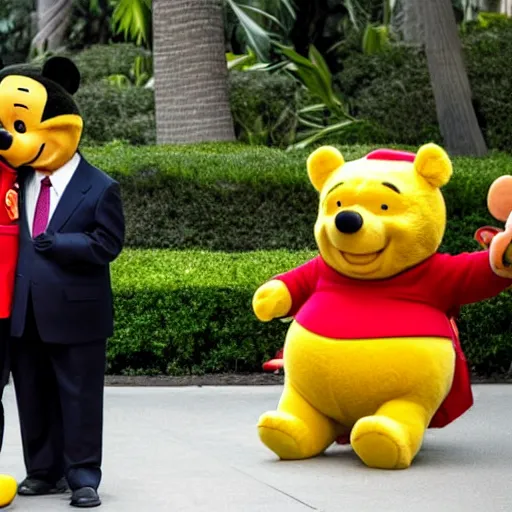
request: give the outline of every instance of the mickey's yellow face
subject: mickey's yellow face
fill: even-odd
[[[77,150],[83,127],[83,121],[79,115],[71,114],[66,114],[43,120],[43,115],[48,99],[48,94],[44,85],[32,78],[18,75],[12,75],[4,78],[0,83],[0,156],[15,168],[27,165],[45,173],[50,174],[66,163]]]
[[[437,251],[443,237],[446,223],[445,205],[440,189],[449,180],[452,170],[451,164],[445,152],[437,146],[431,144],[421,147],[413,162],[402,161],[363,159],[345,163],[341,154],[334,148],[328,147],[320,148],[311,155],[308,161],[308,170],[311,181],[320,194],[320,202],[315,231],[315,236],[321,255],[330,266],[342,274],[357,279],[381,279],[391,277],[425,260]]]

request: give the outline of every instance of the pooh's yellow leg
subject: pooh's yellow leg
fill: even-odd
[[[375,415],[362,418],[355,424],[351,434],[351,443],[354,450],[364,463],[370,467],[384,469],[404,469],[410,466],[421,446],[426,428],[430,417],[424,407],[415,402],[404,399],[389,401],[380,408]]]
[[[304,459],[316,456],[321,453],[334,442],[337,432],[333,422],[309,404],[290,384],[286,383],[281,400],[276,411],[267,412],[260,417],[258,425],[258,431],[261,441],[281,459]]]

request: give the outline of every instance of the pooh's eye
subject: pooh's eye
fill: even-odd
[[[24,122],[20,120],[16,120],[14,124],[14,129],[19,133],[25,133],[26,131],[26,126]]]
[[[381,206],[382,211],[383,210],[388,210],[389,207],[387,206],[389,205],[383,204]]]
[[[342,205],[341,201],[337,201],[337,203],[336,203],[338,207],[341,207]]]

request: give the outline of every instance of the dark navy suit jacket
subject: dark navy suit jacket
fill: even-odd
[[[20,338],[24,333],[29,302],[32,298],[34,316],[41,339],[46,342],[70,344],[106,339],[113,334],[113,305],[109,265],[120,253],[124,244],[125,224],[119,184],[100,170],[89,164],[83,157],[58,203],[47,229],[50,243],[42,250],[31,237],[26,212],[24,197],[26,177],[20,180],[19,208],[20,222],[20,244],[11,323],[11,336]]]

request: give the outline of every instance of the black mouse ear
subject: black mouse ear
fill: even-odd
[[[73,95],[79,88],[81,76],[79,71],[75,64],[69,59],[65,57],[51,57],[44,65],[42,71],[42,76],[55,82],[62,86],[69,94]]]

